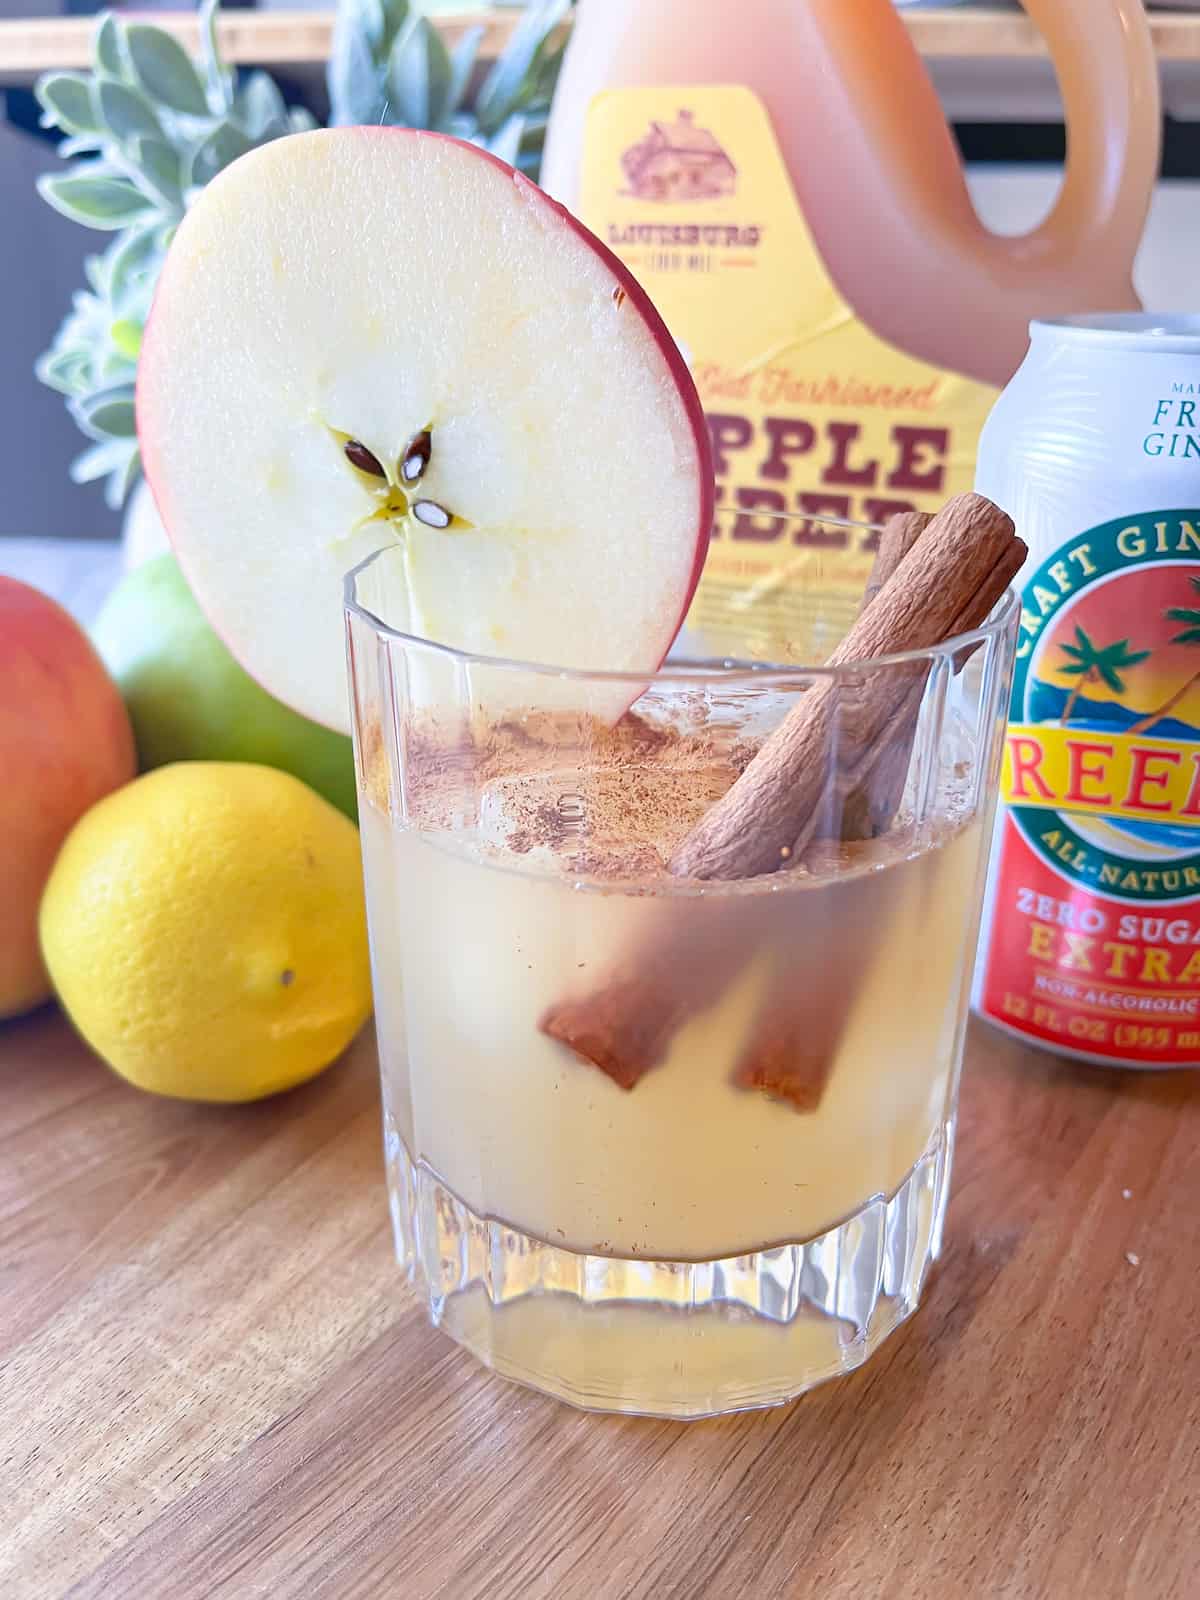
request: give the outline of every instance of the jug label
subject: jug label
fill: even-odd
[[[1004,810],[990,916],[993,929],[983,987],[983,1009],[991,1018],[1042,1040],[1094,1056],[1163,1065],[1200,1061],[1200,509],[1150,512],[1101,524],[1063,545],[1038,567],[1024,588],[1019,651],[1001,783]]]
[[[907,355],[873,333],[842,300],[803,216],[769,116],[759,97],[743,86],[693,86],[610,89],[590,105],[582,166],[580,215],[643,282],[690,362],[708,418],[715,456],[720,516],[692,618],[711,653],[788,660],[822,658],[834,642],[829,621],[844,631],[857,611],[877,540],[869,530],[821,526],[820,517],[875,523],[906,509],[934,510],[972,484],[978,435],[997,391]],[[879,261],[880,294],[889,294],[887,261]],[[861,249],[872,250],[869,222],[864,222]],[[813,627],[816,603],[823,613],[823,631]],[[763,513],[786,515],[782,527]]]

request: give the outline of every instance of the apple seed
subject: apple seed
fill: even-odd
[[[428,500],[422,500],[412,503],[412,514],[421,522],[427,526],[438,529],[444,529],[450,526],[452,519],[451,514],[435,502]]]
[[[400,475],[404,484],[415,484],[422,478],[431,457],[432,443],[430,431],[426,429],[415,435],[409,444],[401,460]]]
[[[344,444],[344,454],[351,464],[361,471],[386,480],[386,471],[372,452],[358,440],[351,438]]]

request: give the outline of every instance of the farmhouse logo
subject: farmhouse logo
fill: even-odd
[[[726,198],[737,193],[737,167],[711,132],[696,125],[693,112],[681,108],[673,125],[654,120],[644,138],[624,152],[621,162],[628,186],[626,193],[639,200],[666,204]]]

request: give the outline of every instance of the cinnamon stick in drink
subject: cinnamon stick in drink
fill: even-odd
[[[602,1070],[624,1089],[632,1090],[644,1075],[665,1062],[678,1030],[726,991],[756,952],[757,925],[750,897],[726,897],[723,902],[709,900],[688,919],[661,919],[669,934],[660,939],[649,936],[627,954],[627,962],[610,974],[603,987],[578,997],[568,996],[547,1011],[539,1022],[540,1031],[570,1047],[576,1054]]]
[[[814,839],[839,837],[841,798],[864,785],[897,734],[897,724],[923,689],[926,663],[823,678],[804,694],[724,797],[712,807],[675,853],[670,870],[680,877],[730,880],[773,871],[798,858]],[[883,655],[930,648],[983,623],[1024,560],[1025,546],[1015,538],[1011,521],[990,502],[969,494],[950,502],[921,534],[831,658],[830,666],[847,668]],[[542,1031],[568,1045],[628,1089],[665,1058],[678,1026],[710,1004],[724,986],[711,960],[696,963],[674,946],[632,953],[626,972],[597,992],[552,1006],[541,1021]],[[759,1043],[738,1068],[740,1079],[802,1101],[814,1076],[828,1071],[853,997],[853,966],[846,962],[842,982],[803,986],[812,1006],[801,1018],[795,1007],[773,1039],[759,1027]],[[779,1064],[782,1053],[802,1047],[804,1053],[789,1076]],[[749,954],[739,942],[730,966],[739,970]]]
[[[733,1080],[740,1087],[758,1090],[805,1113],[818,1110],[853,1006],[877,951],[893,934],[897,889],[904,880],[902,869],[864,870],[864,862],[853,863],[859,870],[838,874],[845,846],[838,841],[809,853],[808,864],[818,879],[804,894],[809,904],[783,906],[779,934],[766,945],[771,964],[765,991],[745,1045],[734,1067]]]
[[[734,880],[774,871],[800,856],[810,840],[835,818],[838,798],[863,781],[890,740],[896,718],[928,670],[925,661],[857,674],[849,671],[818,680],[765,742],[736,783],[711,808],[674,854],[669,869],[679,877]],[[1006,514],[985,498],[967,493],[954,499],[936,516],[830,658],[829,667],[846,669],[885,655],[931,649],[956,634],[982,625],[1022,565],[1026,551]]]
[[[916,542],[933,520],[932,514],[920,512],[895,513],[882,527],[875,561],[867,581],[860,610],[860,616],[886,585]]]
[[[818,1108],[865,962],[888,930],[880,916],[863,918],[858,926],[847,905],[839,912],[839,925],[827,928],[825,940],[816,953],[794,948],[778,960],[752,1032],[735,1071],[735,1081],[788,1101],[802,1112]],[[902,800],[929,671],[923,668],[903,695],[884,745],[861,783],[848,793],[841,809],[841,837],[844,842],[877,838],[889,831]],[[933,519],[913,512],[895,517],[884,528],[877,558],[864,598],[863,611],[880,594]],[[821,996],[819,1008],[812,1003],[815,993]]]
[[[734,1072],[735,1083],[787,1102],[800,1112],[817,1111],[827,1083],[841,1031],[866,956],[887,933],[878,915],[861,925],[851,914],[850,897],[842,896],[836,925],[823,927],[817,940],[792,935],[780,941],[754,1025]],[[903,796],[925,680],[920,681],[897,715],[894,736],[862,783],[849,792],[842,803],[840,836],[844,842],[874,838],[887,831]],[[860,615],[878,596],[933,518],[930,514],[915,512],[895,514],[883,527],[875,561],[864,592]],[[814,1007],[813,995],[821,995],[821,1007]]]
[[[842,808],[841,837],[846,840],[876,837],[887,831],[903,796],[924,686],[923,680],[919,692],[910,693],[908,704],[897,713],[895,734],[888,749],[884,750],[863,783],[847,795]],[[868,580],[861,609],[865,611],[887,583],[933,519],[928,513],[913,512],[894,515],[883,527],[874,567]]]
[[[801,1112],[818,1108],[865,962],[888,930],[878,915],[851,929],[848,945],[845,926],[828,928],[827,939],[815,955],[793,948],[792,955],[778,960],[752,1033],[735,1070],[735,1081],[788,1101]],[[900,703],[887,741],[862,783],[847,794],[841,809],[841,836],[844,842],[877,838],[889,831],[902,800],[928,674],[922,670]],[[864,594],[863,611],[882,590],[933,519],[923,513],[908,513],[892,518],[883,530],[876,562]],[[819,1010],[811,1001],[815,992],[822,996]],[[844,908],[841,922],[852,920]]]

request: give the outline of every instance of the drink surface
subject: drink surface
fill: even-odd
[[[1029,356],[988,423],[981,446],[978,487],[1008,508],[1031,549],[1023,583],[1022,624],[975,1003],[987,1017],[1039,1043],[1093,1060],[1147,1067],[1200,1063],[1200,322],[1160,318],[1092,318],[1035,327]]]
[[[979,428],[1024,353],[1031,316],[1137,305],[1129,276],[1158,166],[1157,74],[1140,0],[1031,0],[1029,9],[1055,55],[1070,124],[1070,164],[1060,203],[1033,237],[991,236],[976,217],[943,112],[891,0],[582,0],[552,116],[542,180],[617,252],[645,284],[689,358],[712,430],[722,506],[734,514],[713,543],[693,620],[706,629],[712,654],[749,655],[730,596],[756,574],[775,600],[771,637],[755,641],[767,660],[811,659],[812,585],[794,581],[807,564],[822,563],[824,615],[837,597],[851,611],[871,562],[869,535],[817,526],[818,517],[878,523],[896,510],[933,510],[972,482]]]
[[[979,824],[943,820],[917,831],[901,823],[883,840],[823,847],[793,872],[738,884],[679,883],[664,871],[673,846],[734,778],[745,753],[686,738],[623,751],[617,734],[584,764],[530,741],[521,768],[482,783],[476,827],[448,831],[457,801],[452,761],[442,785],[416,782],[417,811],[402,828],[367,798],[361,812],[387,1112],[409,1151],[473,1209],[568,1250],[634,1258],[701,1261],[815,1236],[900,1186],[944,1125],[952,1087],[975,911]],[[626,1088],[539,1030],[554,1003],[590,996],[635,1009],[648,1029],[666,1027],[659,1063]]]

